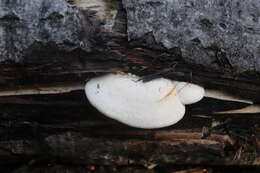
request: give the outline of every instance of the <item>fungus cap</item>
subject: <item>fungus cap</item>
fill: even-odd
[[[182,104],[186,105],[195,103],[199,101],[204,97],[205,91],[203,87],[190,83],[185,82],[181,82],[173,81],[173,85],[174,84],[180,100]]]
[[[126,74],[108,74],[103,76],[94,78],[87,82],[85,89],[86,94],[88,99],[92,105],[105,115],[116,120],[133,127],[144,128],[150,129],[151,128],[159,128],[169,126],[176,123],[181,120],[185,113],[185,106],[181,103],[174,84],[171,80],[160,78],[144,83],[138,79],[141,79],[137,76]]]

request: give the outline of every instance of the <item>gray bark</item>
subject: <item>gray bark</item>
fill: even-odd
[[[65,0],[39,0],[15,1],[1,0],[0,3],[0,62],[11,61],[19,62],[26,61],[26,58],[30,57],[30,58],[38,56],[34,54],[38,51],[44,51],[46,54],[60,51],[63,52],[70,52],[78,48],[87,52],[91,51],[91,45],[88,40],[90,36],[84,34],[84,26],[81,20],[79,10],[68,5]]]
[[[259,102],[260,85],[259,68],[257,20],[257,8],[259,3],[255,1],[213,1],[142,1],[127,0],[123,1],[107,1],[103,0],[81,3],[85,1],[75,0],[69,5],[65,0],[51,1],[38,0],[20,1],[14,1],[0,0],[0,27],[0,63],[0,87],[2,91],[19,85],[19,89],[29,85],[39,85],[57,82],[81,82],[91,77],[90,72],[110,72],[121,71],[134,73],[138,75],[146,75],[167,68],[174,63],[178,64],[166,77],[194,82],[207,87],[222,89]]]
[[[247,71],[260,71],[260,20],[260,4],[258,0],[251,0],[247,1],[239,0],[189,0],[185,1],[179,0],[170,1],[166,0],[122,0],[127,12],[128,36],[129,40],[134,42],[133,45],[138,46],[142,45],[146,47],[157,48],[163,50],[177,49],[181,53],[182,57],[186,62],[198,64],[208,67],[218,66],[218,68],[225,68],[235,70],[240,72]]]

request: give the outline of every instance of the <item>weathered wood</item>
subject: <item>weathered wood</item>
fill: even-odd
[[[25,2],[18,2],[11,4],[3,0],[1,2],[2,11],[0,23],[2,40],[0,74],[1,78],[0,89],[12,86],[17,86],[21,88],[25,85],[39,85],[54,82],[81,82],[90,76],[90,72],[110,72],[123,71],[143,75],[156,72],[169,67],[173,62],[178,64],[166,77],[190,81],[209,87],[225,90],[259,102],[260,80],[257,70],[258,57],[256,53],[249,57],[243,48],[239,58],[244,64],[240,66],[232,64],[241,61],[235,61],[234,49],[228,49],[217,44],[216,39],[224,34],[223,38],[232,40],[233,36],[228,33],[247,23],[251,19],[238,20],[235,15],[231,18],[227,18],[224,23],[229,23],[233,20],[237,22],[234,27],[227,27],[225,33],[219,30],[214,30],[217,25],[204,31],[203,26],[197,29],[205,35],[212,32],[216,37],[210,37],[213,43],[203,45],[206,40],[202,41],[201,53],[216,50],[211,48],[216,43],[217,49],[226,55],[227,60],[235,69],[230,68],[222,64],[215,65],[213,60],[216,55],[201,56],[197,54],[186,56],[187,52],[183,54],[181,45],[173,48],[161,47],[160,43],[166,44],[164,36],[158,40],[156,34],[155,41],[149,40],[150,36],[146,34],[136,35],[132,32],[135,30],[139,32],[138,28],[142,30],[140,20],[147,24],[143,32],[147,32],[147,26],[155,32],[159,31],[149,21],[151,17],[155,20],[162,15],[177,11],[174,7],[170,5],[168,10],[160,10],[157,17],[157,9],[164,8],[166,1],[158,2],[160,4],[154,8],[150,8],[154,2],[140,2],[133,6],[134,1],[112,1],[100,0],[87,3],[83,0],[69,1],[73,5],[68,5],[64,0],[60,0],[56,2],[39,0],[32,0]],[[224,14],[226,5],[236,11],[244,6],[234,7],[231,2],[224,3],[222,8],[219,3],[206,3],[200,8],[196,6],[204,1],[195,1],[194,6],[195,11],[206,13],[209,8],[215,13]],[[187,49],[195,50],[197,45],[192,44],[193,37],[185,37],[181,35],[175,38],[183,41]],[[253,52],[258,45],[253,42],[243,43],[244,38],[238,38],[237,43],[252,47],[248,53]],[[180,12],[189,7],[184,5],[179,1],[175,5],[180,7]],[[191,20],[190,11],[185,12],[189,15],[182,20],[187,22]],[[167,34],[182,32],[181,28],[172,30]],[[259,34],[246,32],[250,38]],[[142,15],[149,9],[152,13],[148,16]],[[247,5],[259,4],[251,0]],[[170,23],[177,16],[169,16]],[[252,57],[256,64],[252,64],[255,68],[251,69]],[[195,30],[188,27],[184,30],[190,30],[194,34]],[[256,22],[252,30],[256,30],[258,26]],[[25,10],[17,12],[18,6]],[[214,18],[214,22],[218,23],[219,18]],[[236,34],[243,34],[243,29]],[[164,29],[169,25],[161,25]],[[141,40],[147,40],[147,42],[138,42]],[[211,65],[207,63],[210,58]],[[38,4],[36,9],[33,4]],[[48,9],[47,12],[40,9]],[[245,9],[245,15],[249,12]],[[172,45],[174,40],[170,39]],[[137,15],[134,20],[133,15]],[[35,16],[31,21],[31,16]],[[231,46],[236,44],[226,44]],[[204,8],[211,4],[212,6]],[[188,59],[193,61],[192,64]]]
[[[48,163],[50,164],[44,164],[39,167],[30,166],[26,166],[16,169],[12,169],[6,170],[7,173],[12,172],[10,171],[14,170],[14,173],[47,173],[51,172],[68,173],[118,173],[116,172],[125,173],[162,173],[166,172],[177,173],[223,173],[235,172],[246,173],[248,172],[253,173],[258,173],[260,169],[253,167],[210,167],[212,168],[206,167],[195,167],[191,166],[187,168],[183,166],[176,166],[156,167],[156,169],[150,170],[144,168],[139,166],[127,166],[119,167],[97,166],[92,165],[80,166],[68,166],[52,163]]]
[[[259,115],[211,115],[211,112],[233,108],[237,108],[245,106],[246,104],[218,101],[213,99],[203,100],[203,102],[187,107],[187,113],[185,117],[182,121],[171,127],[157,130],[145,130],[132,128],[124,125],[116,121],[106,118],[94,109],[87,101],[83,91],[79,91],[70,93],[58,95],[24,96],[19,96],[7,97],[1,101],[0,130],[1,137],[0,142],[0,159],[2,164],[38,162],[49,162],[53,161],[65,164],[70,163],[84,165],[85,163],[97,165],[142,165],[148,167],[149,165],[182,164],[227,165],[259,165],[259,149],[260,139],[258,126],[260,119]],[[195,116],[200,114],[209,115],[205,117]],[[205,132],[205,128],[209,130],[209,132]]]
[[[68,173],[118,173],[116,172],[125,173],[162,173],[166,172],[177,173],[223,173],[235,172],[246,173],[248,172],[253,173],[258,173],[259,169],[255,167],[225,167],[221,166],[217,167],[195,167],[191,166],[187,168],[183,166],[176,166],[156,167],[156,169],[150,170],[144,168],[139,166],[127,166],[119,167],[97,166],[92,165],[80,166],[69,166],[52,163],[48,163],[50,164],[44,164],[39,167],[30,166],[26,166],[16,169],[12,169],[6,170],[7,173],[12,172],[10,171],[14,170],[14,173],[47,173],[51,172]]]
[[[67,173],[118,173],[116,172],[125,173],[156,173],[156,171],[150,170],[148,170],[144,168],[136,166],[130,167],[113,167],[101,166],[87,165],[87,164],[84,166],[70,166],[60,165],[50,163],[48,164],[39,166],[41,167],[26,166],[16,169],[15,169],[14,173],[48,173],[52,172]]]
[[[212,88],[224,91],[260,103],[260,90],[258,38],[258,21],[252,24],[251,18],[243,18],[243,14],[248,15],[249,8],[243,9],[243,6],[256,4],[256,10],[259,4],[256,0],[248,1],[236,0],[241,4],[235,5],[235,1],[228,0],[222,6],[220,1],[193,0],[185,1],[137,1],[133,0],[115,1],[98,0],[87,3],[83,0],[70,1],[70,5],[64,0],[52,1],[48,0],[8,1],[0,0],[0,117],[0,164],[21,164],[51,162],[63,164],[69,163],[83,165],[87,164],[114,166],[140,165],[148,168],[155,165],[164,166],[169,164],[200,165],[260,165],[259,147],[260,143],[259,129],[258,125],[260,120],[259,114],[228,114],[218,115],[211,113],[244,107],[248,104],[218,101],[213,99],[206,99],[199,103],[191,106],[187,106],[187,113],[182,121],[172,127],[156,130],[143,130],[131,128],[104,117],[89,105],[82,90],[83,83],[88,79],[94,76],[109,72],[130,72],[139,75],[148,75],[165,69],[164,77],[197,83],[207,88]],[[190,25],[186,29],[184,24],[191,21],[193,15],[188,9],[193,4],[194,13],[209,14],[208,9],[213,10],[212,14],[219,14],[223,16],[226,12],[229,17],[223,21],[217,16],[211,15],[212,20],[204,17],[197,21],[192,21],[201,23],[201,27],[196,30]],[[151,19],[160,21],[163,15],[161,29],[168,28],[169,32],[160,36],[160,28],[155,27]],[[173,23],[179,16],[181,27],[176,31],[164,23],[169,17],[169,24],[173,27],[179,27]],[[238,20],[236,15],[230,17],[231,12],[243,10],[242,16],[243,20]],[[244,31],[242,26],[248,23],[251,29]],[[184,29],[189,35],[177,34]],[[218,27],[228,26],[221,32]],[[175,47],[174,40],[181,40]],[[170,35],[170,39],[167,43],[166,35]],[[246,39],[242,37],[243,33],[247,34]],[[197,32],[203,33],[195,38]],[[163,10],[169,2],[169,8]],[[144,28],[145,33],[138,33]],[[225,44],[229,39],[233,42]],[[239,58],[235,59],[237,51]],[[230,26],[234,20],[234,27]],[[145,23],[145,27],[138,27]],[[252,17],[257,18],[257,13]],[[208,41],[206,36],[211,36]]]

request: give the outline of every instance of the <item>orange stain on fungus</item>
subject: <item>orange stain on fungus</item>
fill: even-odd
[[[164,100],[168,97],[174,94],[174,92],[175,88],[172,88],[164,97],[159,100],[159,102],[160,102]]]

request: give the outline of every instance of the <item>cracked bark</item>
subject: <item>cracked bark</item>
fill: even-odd
[[[0,0],[0,105],[1,109],[0,140],[0,159],[2,164],[48,162],[65,164],[63,163],[106,165],[164,165],[168,164],[241,165],[259,165],[259,114],[234,114],[214,115],[213,112],[245,107],[247,104],[217,101],[213,99],[206,99],[199,103],[189,107],[186,118],[175,126],[158,130],[141,130],[130,128],[103,117],[89,105],[82,90],[82,85],[88,78],[105,73],[121,71],[134,73],[143,76],[167,69],[173,64],[178,64],[162,76],[173,79],[188,81],[202,85],[207,88],[222,90],[259,103],[260,99],[259,54],[257,41],[259,37],[257,15],[250,15],[249,10],[257,10],[260,4],[257,0],[247,1],[238,0],[234,1],[206,0],[173,1],[137,1],[133,0],[113,1],[98,0],[87,3],[83,0],[70,1],[70,5],[64,0],[51,1],[47,0],[35,0],[11,2]],[[242,11],[238,17],[239,8]]]

